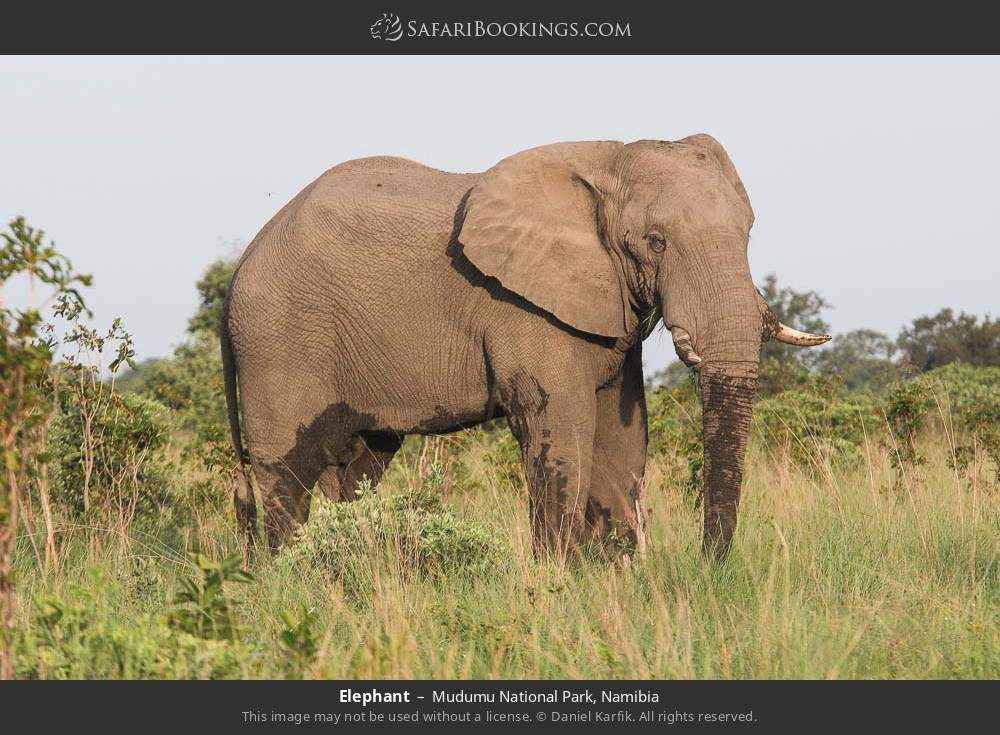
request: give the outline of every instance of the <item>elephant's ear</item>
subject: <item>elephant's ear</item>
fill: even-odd
[[[505,159],[485,173],[468,195],[459,237],[465,255],[483,274],[497,278],[501,284],[572,327],[585,332],[610,337],[626,336],[628,329],[621,280],[611,254],[602,241],[600,229],[602,198],[600,184],[611,158],[623,144],[614,142],[562,143],[528,150]]]
[[[708,134],[701,133],[689,136],[679,141],[680,143],[697,145],[707,149],[712,153],[718,162],[726,179],[734,188],[746,205],[749,212],[751,226],[754,220],[754,213],[746,189],[737,172],[735,166],[720,142]]]

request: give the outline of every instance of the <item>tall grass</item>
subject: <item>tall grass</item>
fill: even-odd
[[[410,439],[378,490],[380,495],[418,492],[430,481],[457,515],[487,527],[505,550],[505,562],[487,570],[416,573],[390,544],[370,544],[363,585],[346,585],[342,574],[289,553],[252,560],[253,583],[225,585],[238,633],[234,641],[200,640],[173,632],[164,618],[182,579],[199,573],[186,553],[192,545],[216,560],[240,551],[228,509],[199,508],[195,527],[174,535],[133,529],[123,542],[115,529],[59,527],[61,556],[47,568],[31,552],[19,554],[18,673],[23,676],[101,677],[144,676],[479,678],[993,678],[1000,676],[1000,491],[990,468],[981,463],[961,471],[952,468],[954,443],[940,428],[920,440],[924,463],[901,478],[888,446],[867,442],[861,463],[793,462],[788,454],[750,446],[739,526],[732,553],[724,563],[710,563],[700,554],[700,512],[675,471],[661,458],[650,459],[645,498],[652,510],[651,551],[627,564],[585,560],[564,565],[533,556],[524,482],[503,435],[483,431],[427,440]],[[300,632],[316,649],[303,659],[290,653],[289,614],[313,614]],[[108,534],[105,544],[87,543],[91,534]]]

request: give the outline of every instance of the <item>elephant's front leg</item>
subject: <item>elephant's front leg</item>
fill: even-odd
[[[629,352],[620,378],[596,392],[596,423],[593,454],[593,467],[586,519],[594,541],[605,544],[611,553],[644,552],[647,540],[648,512],[643,504],[642,491],[647,449],[647,418],[641,362],[641,342]]]
[[[514,386],[505,403],[511,427],[520,444],[529,493],[529,504],[536,553],[554,552],[562,558],[569,552],[578,549],[585,537],[585,512],[590,484],[596,406],[593,391],[582,394],[549,393],[532,377]]]

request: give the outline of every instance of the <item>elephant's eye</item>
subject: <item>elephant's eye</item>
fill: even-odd
[[[666,240],[662,235],[656,232],[651,232],[646,235],[645,238],[651,250],[657,253],[661,253],[664,252],[666,245]]]

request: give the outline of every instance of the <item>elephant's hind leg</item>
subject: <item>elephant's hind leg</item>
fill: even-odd
[[[352,436],[346,445],[335,454],[335,461],[325,467],[318,480],[319,485],[326,497],[335,502],[353,500],[357,499],[358,482],[365,478],[370,481],[372,489],[376,487],[390,462],[402,444],[402,437],[392,433],[363,432],[362,434]]]
[[[254,473],[261,492],[265,511],[265,525],[271,550],[276,551],[289,541],[297,528],[307,520],[312,497],[311,492],[319,473],[319,466],[315,463],[298,462],[290,463],[284,459],[274,462],[254,462]]]
[[[292,403],[299,410],[281,412],[271,407],[253,406],[244,413],[251,457],[265,512],[265,525],[271,550],[275,551],[289,541],[297,528],[308,520],[313,490],[322,472],[329,462],[329,446],[343,446],[353,430],[348,419],[335,403],[330,410],[318,411]]]

